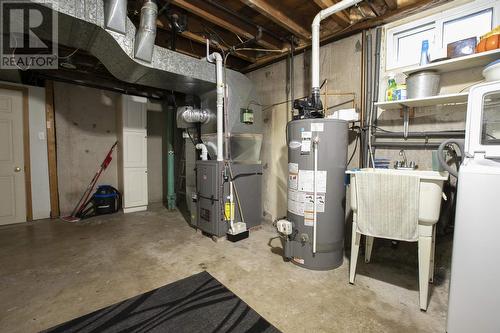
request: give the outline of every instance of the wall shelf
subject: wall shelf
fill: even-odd
[[[485,66],[490,63],[500,58],[500,49],[495,49],[497,50],[493,50],[466,56],[450,59],[428,64],[423,66],[414,66],[402,71],[406,75],[408,75],[419,71],[426,70],[431,70],[435,71],[439,73],[443,73],[466,69],[482,66]]]
[[[385,102],[378,102],[374,104],[382,109],[386,110],[401,109],[405,107],[421,107],[437,105],[457,103],[463,103],[467,102],[468,96],[468,92],[463,92],[465,93],[460,93],[440,95],[423,98],[402,100]]]

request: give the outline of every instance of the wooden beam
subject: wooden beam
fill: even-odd
[[[186,32],[181,33],[182,36],[191,40],[197,42],[201,44],[206,44],[206,38],[189,31],[184,31]],[[252,57],[236,51],[236,52],[231,53],[232,55],[249,62],[254,63],[256,60],[256,58]],[[220,46],[224,52],[228,52],[229,50],[230,49],[223,45],[220,45]]]
[[[397,0],[384,0],[385,3],[390,10],[394,10],[397,9],[398,5],[397,4]]]
[[[349,17],[342,11],[338,12],[331,16],[332,20],[333,20],[339,25],[343,27],[348,27],[351,23]],[[339,1],[329,0],[312,0],[322,9],[324,9],[332,6]]]
[[[414,2],[403,7],[399,7],[395,10],[386,12],[386,13],[378,17],[366,20],[360,21],[352,25],[347,29],[340,29],[321,39],[322,44],[328,43],[346,37],[363,30],[373,28],[402,18],[452,1],[453,0],[419,0],[421,1]],[[242,73],[247,73],[286,57],[289,53],[284,53],[282,54],[265,56],[260,58],[254,63],[241,70]],[[310,43],[296,48],[296,52],[298,53],[310,47]]]
[[[55,123],[54,92],[54,86],[53,81],[46,80],[45,85],[45,92],[46,114],[47,147],[48,159],[49,181],[50,205],[50,218],[58,218],[60,214],[58,190],[57,161]]]
[[[181,36],[197,43],[205,45],[206,43],[206,38],[190,31],[185,31],[179,34],[181,35]],[[249,56],[240,52],[233,52],[232,55],[237,57],[241,59],[252,63],[256,61],[256,58],[254,57]],[[165,24],[161,19],[157,19],[157,27],[160,29],[171,32],[170,31],[170,29],[167,24]],[[228,50],[230,49],[223,45],[220,45],[220,46],[224,52],[230,51]]]
[[[298,24],[292,19],[286,15],[281,11],[268,3],[264,0],[240,0],[244,3],[275,23],[281,26],[296,35],[296,36],[307,40],[311,38],[310,32]]]
[[[185,0],[172,0],[171,3],[202,18],[227,30],[249,39],[256,37],[251,33],[237,25],[221,18]],[[262,46],[271,49],[281,49],[282,47],[269,42],[261,38],[257,43]]]

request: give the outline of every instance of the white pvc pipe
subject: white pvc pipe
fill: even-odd
[[[315,137],[313,141],[314,156],[314,160],[313,183],[313,254],[317,253],[316,252],[317,234],[317,183],[318,161],[318,148],[319,138]]]
[[[207,61],[216,63],[216,69],[217,103],[216,101],[217,109],[217,161],[223,161],[223,108],[224,100],[223,61],[222,57],[219,53],[215,52],[209,55],[209,41],[207,38]]]
[[[320,39],[320,22],[324,19],[336,13],[354,5],[362,1],[363,0],[344,0],[338,3],[319,12],[315,17],[311,26],[312,30],[312,91],[313,95],[315,92],[319,94],[320,81],[319,77],[320,69],[319,59]]]
[[[199,143],[195,145],[196,149],[200,149],[201,150],[200,159],[204,161],[208,159],[208,150],[205,144],[201,143]]]

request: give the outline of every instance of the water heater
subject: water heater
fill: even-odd
[[[348,125],[346,121],[333,119],[314,118],[289,121],[287,127],[288,159],[288,187],[287,220],[277,221],[278,230],[283,236],[284,257],[291,260],[295,264],[307,268],[317,270],[326,270],[339,267],[343,261],[344,229],[345,220],[344,205],[345,192],[344,177],[346,166],[348,139]]]

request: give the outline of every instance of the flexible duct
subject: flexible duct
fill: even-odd
[[[181,106],[183,107],[179,107],[178,112],[177,110],[178,116],[182,118],[180,119],[188,123],[197,123],[206,124],[210,121],[211,117],[210,112],[206,109],[196,109],[191,106]]]
[[[217,103],[216,101],[217,109],[217,114],[216,112],[217,120],[217,161],[223,161],[223,116],[224,94],[225,86],[224,88],[223,71],[223,61],[222,57],[219,53],[215,52],[209,55],[209,41],[207,38],[207,61],[216,63],[216,81]]]
[[[465,140],[461,139],[449,139],[444,141],[439,145],[439,146],[437,151],[438,159],[442,167],[452,175],[456,178],[458,178],[458,170],[455,170],[450,167],[446,162],[444,156],[444,150],[447,145],[453,144],[457,145],[463,158],[465,149],[464,151]]]
[[[345,0],[338,3],[319,12],[315,17],[311,26],[312,30],[312,94],[313,100],[319,100],[320,84],[320,80],[319,76],[320,70],[319,58],[320,40],[320,22],[324,19],[336,13],[354,5],[362,1],[363,0]]]
[[[105,28],[124,34],[126,33],[127,9],[127,0],[109,0],[104,2],[105,20]]]
[[[142,6],[141,11],[140,24],[135,37],[134,48],[134,57],[141,60],[148,62],[152,62],[153,52],[153,48],[155,43],[156,33],[156,24],[158,9],[156,2],[152,0],[146,0]]]

